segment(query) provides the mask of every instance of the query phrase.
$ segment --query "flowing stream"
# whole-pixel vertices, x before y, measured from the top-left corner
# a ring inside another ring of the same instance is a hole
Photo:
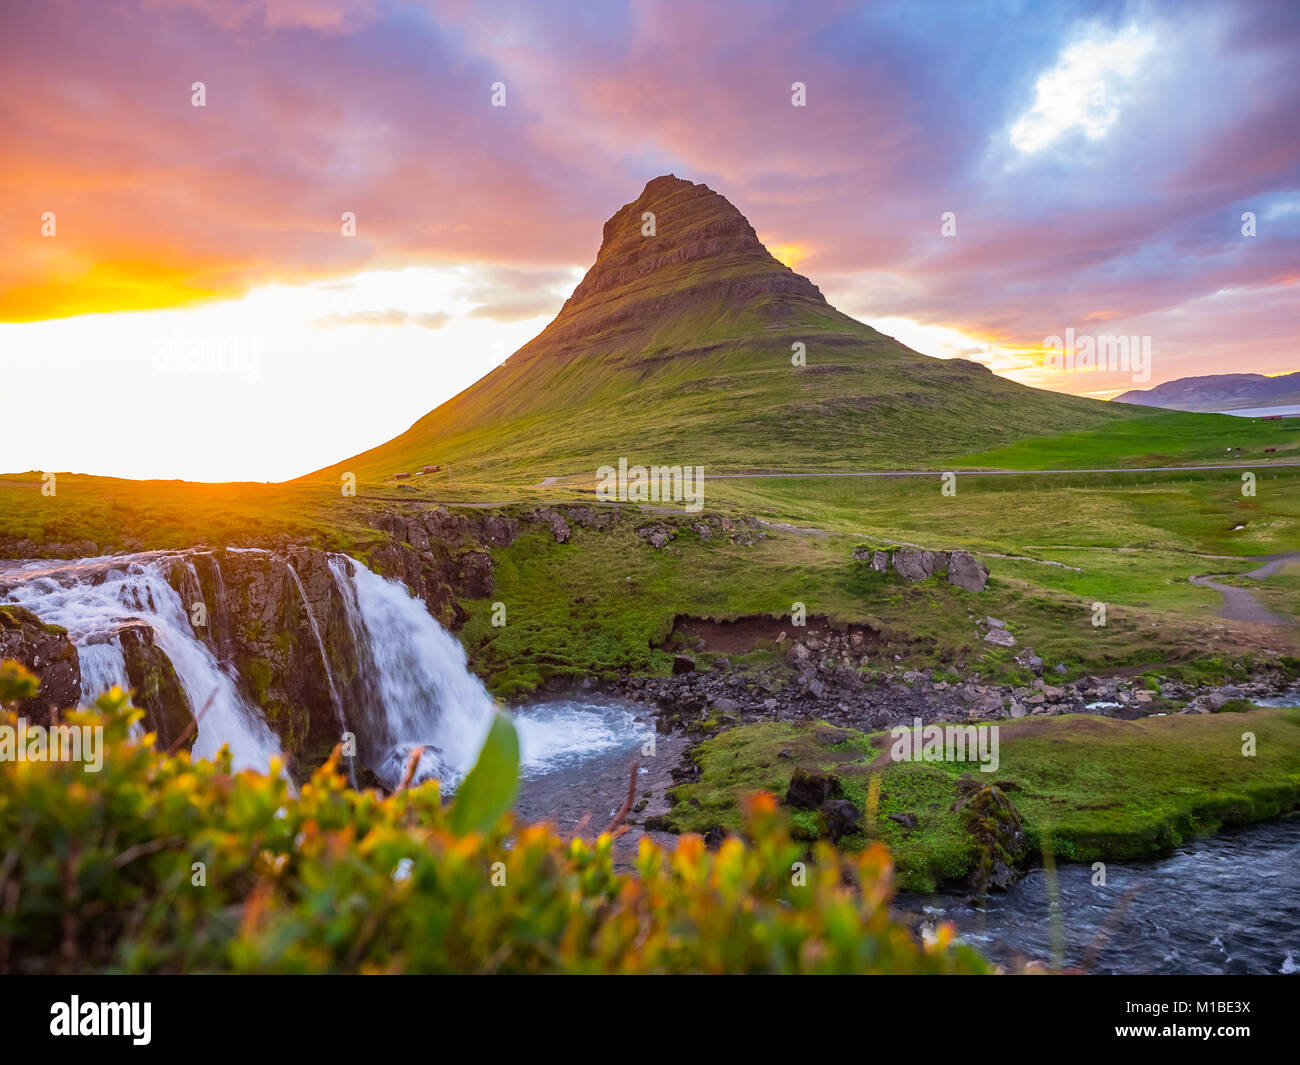
[[[1180,847],[1170,856],[1152,861],[1106,862],[1106,885],[1094,886],[1091,865],[1065,862],[1057,866],[1057,887],[1053,892],[1047,871],[1036,867],[1007,892],[989,894],[984,911],[974,908],[958,895],[901,896],[899,909],[922,913],[928,925],[952,920],[963,939],[996,963],[1015,968],[1026,961],[1063,961],[1066,966],[1100,974],[1300,974],[1300,816],[1233,830]]]
[[[1032,869],[1007,892],[990,894],[981,910],[957,893],[899,896],[899,909],[922,914],[929,928],[941,921],[953,921],[963,939],[993,961],[1015,968],[1027,961],[1059,964],[1101,974],[1300,974],[1300,813],[1282,819],[1236,829],[1183,845],[1166,857],[1144,861],[1106,862],[1106,884],[1095,884],[1091,864],[1060,863],[1054,888],[1045,868]],[[1276,707],[1300,706],[1299,688],[1258,703]]]

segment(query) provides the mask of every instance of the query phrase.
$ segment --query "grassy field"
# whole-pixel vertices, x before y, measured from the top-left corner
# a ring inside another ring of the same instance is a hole
[[[1112,423],[1099,430],[1068,432],[1028,439],[962,456],[955,464],[966,468],[1067,469],[1262,461],[1300,458],[1300,416],[1275,421],[1226,415],[1163,411]],[[1266,448],[1276,448],[1273,457],[1265,453]]]
[[[1257,566],[1247,556],[1295,548],[1300,514],[1300,471],[1277,471],[1259,482],[1257,496],[1242,500],[1239,481],[1223,474],[1136,484],[1121,477],[1088,477],[1072,488],[1043,479],[970,478],[953,498],[941,496],[938,486],[909,480],[796,479],[720,481],[710,487],[710,507],[799,525],[798,529],[770,525],[766,538],[747,548],[685,532],[660,552],[636,538],[631,514],[607,531],[577,530],[567,546],[537,532],[498,552],[494,601],[506,603],[510,621],[503,629],[490,625],[491,601],[467,603],[471,617],[462,635],[476,666],[503,694],[513,694],[551,676],[667,668],[668,656],[656,649],[680,614],[726,620],[748,615],[786,616],[798,601],[812,614],[871,625],[894,636],[905,663],[963,663],[995,677],[1012,666],[980,641],[969,618],[991,614],[1007,621],[1020,642],[1074,673],[1246,656],[1266,648],[1293,651],[1297,630],[1243,631],[1216,618],[1222,598],[1188,579],[1207,572],[1240,573]],[[852,548],[860,542],[880,546],[913,542],[932,549],[964,546],[984,553],[992,577],[984,593],[968,594],[938,579],[911,585],[851,561]],[[1290,577],[1261,583],[1275,599],[1291,595]],[[1104,629],[1091,624],[1092,604],[1101,601],[1109,608]]]
[[[853,847],[877,838],[892,850],[904,888],[928,890],[969,873],[976,853],[953,805],[963,776],[1004,787],[1024,820],[1031,858],[1044,850],[1073,862],[1150,856],[1226,825],[1248,823],[1300,806],[1300,709],[1254,709],[1249,712],[1148,718],[1129,722],[1083,715],[1001,723],[998,771],[986,774],[975,764],[940,762],[873,762],[890,744],[888,733],[869,736],[816,726],[766,723],[734,728],[702,743],[695,751],[701,779],[675,788],[678,801],[668,819],[676,830],[703,832],[717,825],[738,831],[740,798],[760,789],[784,796],[795,766],[831,771],[840,778],[845,795],[864,813],[862,836],[843,841]],[[1256,755],[1243,756],[1243,732],[1255,735]],[[795,824],[811,829],[813,814],[795,812]],[[917,820],[913,829],[889,818],[909,814]],[[879,792],[872,807],[873,776]]]
[[[847,532],[877,533],[928,545],[951,541],[979,549],[1002,550],[1012,546],[1030,551],[1045,548],[1166,549],[1235,556],[1270,553],[1299,546],[1296,523],[1300,516],[1300,468],[1259,469],[1254,497],[1243,497],[1241,471],[1181,473],[992,476],[958,475],[955,495],[942,495],[940,478],[812,478],[706,481],[706,505],[729,505],[766,518]]]
[[[557,545],[549,533],[529,524],[513,547],[494,549],[495,587],[491,599],[464,603],[470,618],[461,634],[476,669],[500,695],[521,695],[548,678],[667,668],[668,655],[659,647],[679,614],[728,620],[747,615],[786,616],[797,601],[811,614],[873,625],[894,640],[908,665],[959,664],[997,676],[1014,667],[979,641],[970,617],[991,614],[1007,621],[1020,642],[1073,672],[1240,658],[1270,648],[1283,654],[1295,649],[1296,629],[1250,632],[1217,620],[1219,594],[1187,578],[1204,573],[1239,574],[1257,566],[1247,558],[1295,548],[1300,540],[1300,469],[1261,472],[1255,497],[1241,498],[1239,477],[1230,473],[997,477],[961,476],[956,496],[942,496],[936,479],[820,478],[708,481],[706,510],[798,526],[771,525],[752,547],[702,539],[687,528],[664,550],[650,549],[633,530],[660,515],[625,504],[610,508],[620,519],[604,531],[575,528],[571,543]],[[363,555],[379,534],[367,523],[379,508],[426,505],[417,493],[394,490],[384,498],[354,498],[314,485],[199,485],[61,477],[54,498],[41,495],[39,477],[0,477],[0,541],[93,542],[99,551],[269,541],[284,537]],[[992,575],[987,591],[973,596],[937,579],[913,585],[874,573],[849,558],[858,543],[961,547],[983,552]],[[1296,578],[1290,571],[1265,582],[1248,581],[1278,614],[1296,614]],[[489,624],[493,602],[506,603],[509,624],[500,629]],[[1092,627],[1091,606],[1108,603],[1107,627]],[[553,498],[553,489],[533,488],[534,499]],[[474,486],[490,497],[494,485]]]

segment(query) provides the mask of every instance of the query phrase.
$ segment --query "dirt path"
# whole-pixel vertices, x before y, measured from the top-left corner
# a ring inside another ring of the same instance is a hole
[[[1287,626],[1295,624],[1291,619],[1271,612],[1260,602],[1252,590],[1215,581],[1212,574],[1189,578],[1193,584],[1214,589],[1222,595],[1224,602],[1218,616],[1229,620],[1272,626]],[[1264,580],[1276,573],[1291,561],[1300,561],[1300,552],[1289,552],[1266,556],[1257,556],[1265,564],[1241,575],[1258,580]]]

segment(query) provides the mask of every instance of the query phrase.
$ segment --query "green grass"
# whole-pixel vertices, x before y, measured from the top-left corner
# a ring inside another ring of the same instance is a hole
[[[832,771],[841,777],[846,796],[863,810],[866,830],[850,847],[878,838],[892,849],[904,887],[925,891],[970,872],[973,846],[952,808],[962,776],[1004,785],[1025,822],[1031,856],[1041,852],[1044,842],[1057,857],[1074,861],[1119,860],[1153,855],[1221,827],[1273,817],[1300,804],[1300,709],[1256,709],[1229,714],[1152,717],[1131,722],[1081,715],[1000,723],[999,770],[987,775],[974,764],[891,762],[875,770],[861,747],[870,742],[873,753],[887,749],[888,733],[836,745],[817,737],[822,726],[766,723],[734,728],[700,744],[693,753],[701,768],[700,780],[674,788],[675,805],[667,820],[675,830],[703,832],[717,825],[738,831],[740,798],[764,789],[783,797],[796,765]],[[879,801],[873,819],[867,802],[872,774],[879,777]],[[1242,735],[1248,731],[1256,737],[1256,756],[1242,756]],[[911,830],[887,817],[890,813],[913,815],[918,826]]]
[[[871,626],[880,636],[870,648],[868,672],[882,667],[943,665],[954,673],[977,668],[989,679],[1025,681],[1010,654],[983,644],[971,618],[991,614],[1006,620],[1023,645],[1031,643],[1050,664],[1065,662],[1072,672],[1175,662],[1202,655],[1221,634],[1190,618],[1217,600],[1217,593],[1191,585],[1184,576],[1196,561],[1172,555],[1142,573],[1150,594],[1140,584],[1124,588],[1125,573],[1096,575],[1092,588],[1113,591],[1105,629],[1092,626],[1092,598],[1076,589],[1031,584],[1024,568],[991,559],[996,575],[982,594],[967,593],[938,578],[910,585],[895,575],[880,574],[848,557],[857,538],[774,532],[750,548],[683,535],[659,552],[638,540],[630,517],[603,531],[576,529],[569,545],[556,545],[548,533],[530,532],[497,553],[493,596],[464,604],[470,617],[461,634],[474,668],[498,695],[513,697],[555,677],[612,676],[622,671],[665,673],[671,661],[663,645],[679,615],[727,621],[746,616],[788,617],[796,601],[811,615]],[[505,603],[507,625],[492,626],[492,603]],[[1125,599],[1154,600],[1158,610],[1124,606]],[[1058,568],[1038,567],[1029,577],[1062,574]],[[762,648],[754,646],[754,665],[763,662]],[[1235,655],[1251,651],[1229,644]],[[1180,605],[1188,616],[1171,614]]]
[[[1300,416],[1274,421],[1226,415],[1162,411],[1108,424],[1098,429],[1051,434],[1039,438],[1027,439],[961,456],[956,463],[964,467],[1022,469],[1068,469],[1262,461],[1300,458]],[[1277,448],[1275,455],[1265,455],[1264,448]]]
[[[842,478],[716,482],[709,500],[723,510],[820,527],[820,533],[770,528],[766,539],[746,548],[684,534],[662,551],[651,550],[633,534],[638,512],[624,507],[619,525],[600,533],[577,529],[569,545],[555,545],[545,533],[524,536],[511,548],[496,551],[496,586],[491,600],[465,604],[471,618],[462,635],[475,666],[501,694],[516,694],[551,676],[666,669],[667,655],[655,650],[679,614],[727,620],[748,615],[784,617],[798,601],[812,614],[873,625],[895,644],[881,665],[908,664],[981,669],[987,677],[1013,679],[1015,665],[980,642],[969,615],[1006,619],[1022,647],[1028,643],[1051,664],[1063,661],[1072,672],[1193,664],[1218,657],[1227,673],[1263,645],[1285,654],[1295,648],[1295,630],[1278,629],[1265,636],[1240,633],[1216,619],[1220,594],[1190,582],[1191,575],[1245,571],[1258,565],[1240,556],[1291,547],[1300,510],[1300,472],[1278,472],[1260,481],[1257,497],[1242,500],[1232,479],[1215,476],[1152,485],[1097,478],[1073,489],[1032,482],[1010,491],[1004,478],[971,478],[951,498],[911,480],[857,481]],[[849,561],[855,543],[879,545],[909,542],[936,548],[963,546],[986,552],[992,576],[987,591],[974,596],[937,579],[912,585]],[[492,600],[507,603],[509,624],[497,630],[489,625]],[[1092,626],[1094,602],[1107,604],[1106,627]],[[1280,575],[1277,596],[1289,595],[1292,577]]]
[[[0,475],[0,542],[28,539],[38,544],[91,540],[100,551],[128,547],[132,550],[246,543],[258,537],[287,536],[307,542],[338,544],[352,543],[354,533],[363,530],[364,503],[321,488],[257,483],[206,484],[189,482],[139,481],[58,474],[54,496],[43,495],[41,477],[36,474]]]
[[[1219,593],[1188,582],[1197,573],[1241,573],[1256,566],[1242,557],[1294,547],[1300,510],[1300,470],[1261,474],[1256,497],[1242,499],[1238,480],[1228,475],[1081,476],[1075,485],[1039,478],[962,477],[955,497],[945,497],[927,480],[825,478],[709,481],[707,508],[736,516],[751,514],[824,531],[802,533],[774,527],[752,547],[702,540],[689,530],[660,552],[635,537],[636,524],[659,517],[622,505],[615,527],[602,531],[575,529],[571,544],[561,545],[529,525],[515,546],[494,550],[495,588],[490,599],[464,603],[470,619],[461,635],[475,667],[502,696],[519,695],[550,679],[666,669],[669,656],[658,648],[678,615],[731,619],[747,615],[786,616],[797,601],[811,614],[875,626],[893,646],[880,664],[932,666],[1014,680],[1014,663],[980,643],[969,615],[1007,619],[1020,643],[1077,671],[1183,665],[1213,654],[1239,661],[1258,639],[1219,625]],[[278,542],[283,537],[365,557],[382,535],[368,524],[379,510],[399,505],[389,500],[347,497],[322,485],[205,485],[60,477],[55,498],[42,496],[39,477],[0,477],[0,541],[94,542],[99,550]],[[851,548],[861,542],[969,548],[989,553],[990,588],[976,596],[938,579],[911,586],[850,561]],[[1289,571],[1264,582],[1249,582],[1278,614],[1294,614],[1296,579]],[[1278,652],[1294,653],[1295,631],[1275,630],[1267,638]],[[1090,625],[1094,601],[1108,603],[1107,627]],[[508,625],[491,627],[491,603],[506,603]]]
[[[719,480],[706,482],[706,506],[728,506],[774,520],[931,546],[950,544],[1050,558],[1052,548],[1140,549],[1236,556],[1262,554],[1297,548],[1296,522],[1300,520],[1300,467],[1260,471],[1254,497],[1243,497],[1240,472],[1210,472],[1091,475],[958,476],[955,495],[942,496],[939,478],[798,478],[766,480]]]

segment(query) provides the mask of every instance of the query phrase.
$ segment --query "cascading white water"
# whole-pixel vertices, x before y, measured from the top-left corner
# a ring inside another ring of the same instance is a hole
[[[375,688],[384,712],[388,749],[374,769],[390,785],[402,779],[411,750],[424,745],[416,780],[433,775],[452,782],[472,765],[490,727],[495,704],[481,682],[468,669],[464,649],[428,612],[423,603],[413,597],[404,585],[384,578],[345,556],[332,556],[329,564],[341,591],[362,664],[363,678]]]
[[[345,707],[330,664],[320,627],[296,570],[285,562],[305,611],[339,723],[364,723],[372,770],[391,787],[403,778],[412,749],[424,746],[415,779],[435,776],[453,788],[476,759],[494,714],[494,700],[468,668],[464,648],[401,583],[383,578],[348,556],[335,555],[328,558],[353,639],[360,675],[362,706]],[[224,743],[230,746],[235,767],[264,770],[281,746],[256,707],[243,698],[236,677],[223,668],[206,643],[195,635],[182,598],[165,577],[177,554],[161,552],[66,562],[29,562],[3,568],[4,598],[27,607],[45,622],[66,626],[81,661],[84,704],[113,686],[130,687],[118,630],[132,618],[149,624],[156,644],[170,659],[194,711],[213,701],[200,722],[193,755],[211,759]],[[635,747],[650,731],[627,710],[615,704],[567,699],[535,706],[515,714],[524,776],[536,776],[571,765],[591,755]],[[208,619],[219,645],[233,620],[225,614],[224,585],[217,555],[211,557],[215,604],[209,604]],[[188,574],[184,587],[202,588],[191,558],[181,555]]]
[[[490,727],[495,703],[479,679],[468,670],[464,648],[401,583],[383,578],[347,556],[332,556],[330,562],[362,660],[363,675],[375,686],[385,718],[388,749],[374,768],[380,778],[393,785],[402,779],[412,749],[424,745],[415,780],[436,776],[452,787],[473,764]],[[521,770],[525,776],[539,775],[601,753],[637,746],[651,731],[627,710],[614,704],[568,699],[539,705],[513,715],[520,741]]]
[[[103,568],[120,560],[90,559],[67,563],[36,562],[9,573],[7,599],[25,606],[45,622],[64,626],[78,652],[83,674],[83,704],[114,685],[129,686],[121,644],[116,634],[126,620],[139,619],[151,627],[155,642],[171,662],[195,713],[201,713],[192,756],[211,760],[224,744],[230,747],[234,767],[266,771],[271,758],[279,753],[280,745],[258,713],[242,697],[233,679],[223,671],[208,647],[193,632],[185,606],[163,573],[168,556],[143,556],[138,559],[121,558],[121,568]],[[20,584],[11,581],[26,570],[33,578]]]
[[[99,642],[86,642],[77,646],[81,675],[82,702],[91,703],[100,695],[116,687],[126,690],[130,685],[120,644],[116,636],[101,638]]]
[[[628,706],[606,700],[562,699],[541,703],[516,711],[514,719],[520,742],[521,771],[524,777],[536,777],[580,763],[596,755],[639,747],[653,732],[651,726],[638,719]]]

